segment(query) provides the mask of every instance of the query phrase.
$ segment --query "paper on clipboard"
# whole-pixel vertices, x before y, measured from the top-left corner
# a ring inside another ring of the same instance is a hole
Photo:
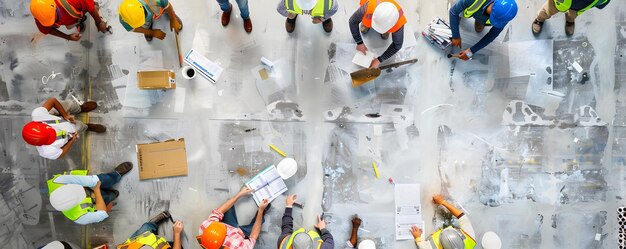
[[[415,225],[424,230],[424,222],[421,215],[420,190],[420,184],[395,184],[395,217],[396,235],[395,233],[396,240],[408,240],[413,239],[412,235],[410,231],[411,226]]]
[[[377,56],[375,53],[368,51],[367,51],[365,55],[362,52],[358,51],[357,51],[354,56],[352,62],[362,67],[369,68],[373,59]]]

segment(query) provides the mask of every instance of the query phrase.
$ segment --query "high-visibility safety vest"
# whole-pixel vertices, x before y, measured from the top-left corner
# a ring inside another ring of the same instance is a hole
[[[82,19],[83,15],[84,17],[84,12],[76,9],[71,5],[69,4],[67,0],[57,0],[57,1],[62,8],[71,16],[76,19]]]
[[[56,139],[54,140],[58,140],[66,138],[67,134],[68,135],[66,131],[62,130],[60,130],[56,132]],[[68,122],[69,121],[63,120],[45,120],[43,121],[39,121],[48,124],[56,124]]]
[[[311,230],[307,232],[304,228],[300,228],[292,233],[292,235],[288,237],[285,237],[281,243],[279,249],[292,249],[292,246],[294,239],[298,234],[306,232],[307,234],[311,239],[313,241],[318,243],[316,249],[320,249],[322,244],[323,244],[323,241],[320,236],[316,231]]]
[[[368,28],[372,28],[372,20],[374,11],[378,4],[385,2],[389,2],[394,4],[399,12],[399,17],[396,23],[388,32],[393,33],[397,31],[404,26],[407,22],[406,18],[403,13],[403,11],[399,4],[398,4],[393,0],[360,0],[360,5],[363,6],[366,2],[368,5],[365,15],[364,15],[361,23]]]
[[[473,4],[469,7],[464,10],[463,14],[465,18],[469,18],[471,17],[477,12],[481,9],[488,0],[475,0]],[[491,25],[490,20],[487,20],[486,24],[489,25]]]
[[[129,239],[123,244],[117,246],[118,249],[138,249],[145,245],[145,246],[149,246],[154,249],[170,249],[171,247],[164,237],[162,237],[148,231],[147,231],[139,235]]]
[[[94,203],[91,197],[86,196],[79,204],[68,210],[62,212],[66,217],[73,221],[90,212],[95,212]],[[49,195],[57,189],[66,184],[60,183],[56,183],[54,182],[59,176],[64,175],[69,175],[86,176],[88,172],[87,170],[73,170],[69,172],[65,172],[62,174],[57,174],[51,179],[47,181],[48,191],[49,189]]]
[[[572,4],[572,0],[554,0],[555,5],[557,9],[561,12],[565,12],[565,11],[569,10]],[[609,2],[611,0],[594,0],[591,4],[584,8],[578,11],[577,14],[580,15],[584,12],[594,7],[602,5]]]
[[[156,0],[139,0],[142,4],[148,7],[153,14],[153,20],[157,20],[162,16],[165,11],[165,8],[163,8],[158,5]],[[168,7],[169,5],[171,3],[168,3]],[[154,11],[157,10],[159,11]]]
[[[443,248],[440,242],[440,238],[441,232],[445,229],[441,229],[431,235],[430,243],[433,248],[442,249],[444,249]],[[476,241],[470,236],[461,229],[462,235],[463,235],[464,249],[473,249],[476,245]]]
[[[326,12],[330,11],[331,8],[333,3],[333,0],[318,0],[316,4],[312,10],[307,10],[306,12],[310,13],[311,16],[314,17],[324,18],[326,13]],[[296,0],[284,0],[284,2],[287,12],[294,14],[299,14],[297,15],[305,14],[305,11],[300,8],[297,4]]]

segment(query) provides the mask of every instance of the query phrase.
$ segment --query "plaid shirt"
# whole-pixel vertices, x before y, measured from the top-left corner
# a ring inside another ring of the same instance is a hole
[[[256,242],[256,240],[251,238],[249,239],[245,239],[245,236],[240,228],[236,228],[229,225],[225,224],[227,228],[227,234],[223,246],[227,247],[231,249],[253,249]],[[220,212],[215,208],[210,215],[207,220],[203,221],[199,229],[199,234],[202,235],[204,230],[213,222],[219,222],[224,218],[224,214]]]

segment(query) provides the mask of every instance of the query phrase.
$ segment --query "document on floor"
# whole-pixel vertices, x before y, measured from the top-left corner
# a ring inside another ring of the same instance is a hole
[[[284,181],[280,176],[275,165],[271,165],[244,184],[248,187],[255,190],[253,194],[253,198],[258,205],[264,199],[268,199],[269,202],[271,202],[277,197],[288,190],[286,185]]]
[[[223,72],[223,68],[221,67],[193,49],[192,49],[185,55],[184,61],[191,66],[204,77],[208,79],[211,83],[215,84],[220,77],[222,72]]]
[[[362,52],[358,51],[357,51],[354,56],[352,62],[362,67],[369,68],[373,59],[377,56],[375,53],[368,51],[364,55]]]
[[[413,224],[424,230],[424,223],[421,214],[420,191],[420,184],[395,184],[395,210],[396,240],[406,240],[413,239],[410,229]]]

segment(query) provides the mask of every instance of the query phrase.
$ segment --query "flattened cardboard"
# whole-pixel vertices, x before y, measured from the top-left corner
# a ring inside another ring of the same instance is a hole
[[[159,71],[141,71],[137,72],[137,84],[138,88],[143,89],[176,89],[176,82],[175,73],[171,71],[167,70],[161,70]]]
[[[139,176],[140,180],[178,176],[187,176],[187,164],[185,143],[183,137],[176,140],[169,140],[161,142],[142,144],[137,144],[136,148],[139,167]]]

